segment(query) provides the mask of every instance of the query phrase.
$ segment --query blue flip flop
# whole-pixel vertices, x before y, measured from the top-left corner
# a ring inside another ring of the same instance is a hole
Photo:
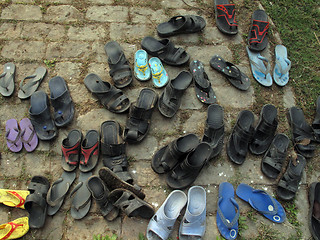
[[[276,84],[280,86],[284,86],[288,83],[289,79],[289,71],[291,67],[291,62],[288,58],[287,49],[285,46],[281,45],[277,45],[275,48],[275,57],[276,57],[274,70],[273,75],[274,80]]]
[[[224,238],[228,240],[236,239],[238,232],[238,220],[240,215],[239,206],[234,198],[234,190],[233,185],[227,182],[224,182],[219,185],[219,197],[217,209],[217,213],[216,220],[219,231]]]
[[[255,189],[246,184],[241,183],[238,187],[236,191],[237,196],[243,200],[247,202],[256,210],[264,216],[270,220],[276,223],[283,223],[286,218],[286,214],[284,209],[280,203],[263,190]]]
[[[153,58],[149,59],[149,65],[151,69],[151,71],[153,83],[156,88],[160,88],[165,86],[168,83],[169,79],[168,75],[162,64],[160,59],[156,57],[151,57]]]
[[[246,47],[250,63],[251,67],[252,73],[255,79],[262,85],[267,87],[271,86],[273,81],[270,72],[270,65],[269,60],[262,56],[261,56],[259,52],[255,52],[251,51],[248,47]]]
[[[134,74],[136,78],[137,79],[141,81],[145,81],[149,80],[151,76],[151,72],[148,63],[148,56],[146,51],[144,50],[138,50],[135,54],[135,59]]]

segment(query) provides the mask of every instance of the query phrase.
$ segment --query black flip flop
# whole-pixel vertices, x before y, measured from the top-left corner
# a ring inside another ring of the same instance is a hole
[[[316,139],[316,141],[320,142],[320,95],[317,99],[316,106],[316,115],[314,120],[312,124],[312,126]]]
[[[231,4],[230,5],[229,0],[215,0],[215,17],[217,26],[219,30],[223,33],[231,35],[234,35],[238,33],[238,25],[235,19],[235,4]]]
[[[264,10],[257,10],[253,13],[252,18],[251,25],[248,36],[248,46],[250,50],[255,51],[261,51],[265,49],[268,43],[268,40],[267,35],[269,26],[268,17]]]
[[[208,104],[213,104],[217,102],[217,99],[215,93],[212,88],[211,85],[210,81],[204,69],[203,63],[198,60],[196,60],[190,63],[190,71],[192,74],[193,78],[195,82],[195,90],[197,98],[203,103]]]
[[[222,58],[218,55],[214,55],[210,61],[210,66],[214,69],[225,75],[229,82],[235,87],[240,90],[241,90],[245,91],[249,89],[251,82],[247,75],[240,71],[240,69],[233,64],[229,62],[227,62]]]
[[[166,146],[161,148],[160,150],[156,152],[152,159],[151,164],[152,169],[156,172],[156,173],[161,174],[168,172],[174,168],[179,162],[185,158],[188,153],[192,151],[199,145],[199,141],[198,137],[194,134],[188,134],[175,140]]]
[[[190,57],[183,48],[176,48],[172,42],[168,39],[166,39],[158,40],[152,37],[146,37],[142,40],[141,45],[141,47],[151,55],[160,58],[162,62],[163,62],[169,65],[175,66],[179,66],[184,64],[187,63]]]
[[[95,168],[98,163],[99,157],[99,133],[95,130],[89,130],[86,134],[82,141],[81,146],[81,151],[79,163],[79,168],[81,172],[87,172],[91,171]]]
[[[68,89],[65,80],[61,77],[57,76],[49,80],[50,97],[51,103],[54,109],[54,118],[55,124],[57,127],[61,127],[65,126],[71,122],[74,116],[74,104],[72,100]]]
[[[16,68],[14,64],[12,63],[6,63],[4,66],[4,70],[2,74],[0,76],[0,92],[4,97],[8,97],[12,95],[14,91],[15,70]]]
[[[167,85],[164,90],[159,99],[158,104],[158,108],[161,114],[166,117],[170,118],[174,116],[178,110],[181,104],[181,100],[182,96],[185,91],[189,86],[192,81],[192,75],[187,71],[181,71],[176,78],[172,79]]]
[[[21,99],[26,99],[30,97],[38,88],[42,81],[44,79],[47,72],[47,69],[43,67],[38,67],[34,73],[32,75],[28,76],[21,80],[20,85],[20,89],[18,93],[18,97]],[[30,80],[25,84],[23,85],[24,80]]]
[[[41,91],[37,91],[31,95],[29,113],[30,119],[38,137],[41,140],[50,140],[57,136],[57,130],[53,120],[52,120],[50,112],[49,100],[48,97],[45,92]]]
[[[106,53],[108,57],[108,62],[110,70],[109,73],[113,80],[114,84],[117,88],[123,88],[129,85],[132,81],[132,75],[130,66],[128,61],[126,58],[122,49],[118,43],[114,41],[111,41],[106,44],[104,48]]]
[[[204,29],[206,25],[206,23],[205,19],[200,16],[190,15],[184,15],[186,16],[178,15],[180,16],[175,16],[173,17],[167,22],[162,23],[157,26],[157,32],[159,36],[163,38],[180,34],[196,33]]]
[[[319,240],[320,238],[320,182],[313,182],[310,187],[309,190],[309,195],[308,193],[310,206],[308,217],[308,223],[310,231],[312,235],[315,240]]]
[[[103,106],[105,106],[110,112],[117,113],[122,113],[128,110],[130,106],[130,101],[126,95],[121,91],[123,90],[118,89],[113,86],[108,82],[102,81],[100,77],[94,73],[90,73],[85,77],[84,81],[85,85],[90,92],[96,96]]]

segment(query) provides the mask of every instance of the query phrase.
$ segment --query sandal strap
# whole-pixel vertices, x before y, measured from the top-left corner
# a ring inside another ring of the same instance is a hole
[[[221,210],[220,205],[223,200],[223,199],[221,196],[218,201],[218,205],[217,212],[219,214],[220,218],[225,226],[229,229],[231,229],[237,223],[240,216],[240,212],[238,203],[236,202],[234,198],[230,198],[230,201],[232,204],[236,209],[237,210],[236,213],[234,217],[231,221],[225,217]]]
[[[267,67],[265,69],[261,68],[261,66],[254,61],[249,58],[250,63],[255,66],[258,70],[266,76],[269,72],[270,73],[271,66],[269,60],[264,57],[260,55],[259,54],[258,58],[263,61],[263,62],[267,64]]]
[[[73,207],[77,210],[79,210],[87,206],[87,205],[91,200],[91,194],[90,197],[89,197],[84,201],[78,205],[74,205],[73,203],[72,207]],[[71,190],[70,197],[71,197],[83,186],[84,182],[79,182],[72,191]]]
[[[99,152],[99,141],[97,142],[92,146],[90,147],[81,147],[81,153],[84,157],[81,161],[80,159],[80,164],[85,165],[87,165],[89,160],[94,156],[98,156]]]
[[[62,153],[67,164],[70,165],[77,165],[79,160],[78,158],[76,161],[71,161],[69,158],[70,155],[77,155],[79,154],[80,146],[80,141],[73,145],[75,146],[69,147],[66,146],[62,143],[61,149],[62,147]]]
[[[137,120],[149,120],[151,118],[153,111],[153,109],[154,107],[148,109],[142,108],[136,106],[132,106],[130,110],[130,118],[133,118]]]
[[[238,26],[238,25],[235,19],[235,4],[218,4],[220,5],[216,5],[217,13],[217,17],[220,18],[225,19],[228,24],[228,25],[233,26]]]
[[[28,139],[26,141],[23,137],[26,131],[26,129],[24,129],[21,133],[21,141],[26,144],[30,144],[29,143],[33,138],[35,134],[35,131],[32,125],[30,125],[28,126],[31,131],[31,133]]]
[[[20,81],[20,85],[19,86],[23,93],[24,92],[26,91],[24,90],[36,84],[42,79],[41,77],[35,78],[38,75],[31,75],[26,77]],[[26,79],[34,79],[28,82],[24,85],[23,84],[24,80],[28,80]]]
[[[0,78],[4,78],[4,81],[0,81],[0,86],[6,89],[7,89],[9,85],[11,80],[12,80],[14,73],[15,72],[3,72],[0,76]],[[10,74],[10,76],[6,78],[7,73],[8,74]]]
[[[122,155],[126,153],[126,145],[125,143],[115,144],[107,144],[102,141],[101,142],[101,152],[103,155],[112,156],[117,156]]]
[[[254,44],[261,43],[265,37],[268,31],[269,26],[269,22],[265,21],[255,20],[253,20],[251,31],[251,34],[253,37],[249,39],[249,44]]]
[[[65,191],[64,190],[63,194],[53,201],[52,200],[52,190],[54,187],[55,186],[63,181],[63,178],[60,178],[54,182],[49,190],[47,194],[47,202],[50,206],[54,207],[55,206],[61,202],[61,200],[63,200],[67,193],[70,187],[70,183],[67,183],[67,185]]]
[[[130,71],[131,69],[127,60],[123,52],[122,52],[117,62],[113,63],[109,57],[108,61],[110,68],[110,69],[109,73],[112,78],[118,71],[126,70]]]
[[[117,199],[117,201],[113,203],[113,205],[119,208],[123,211],[129,216],[134,211],[143,206],[143,204],[137,200],[134,194],[128,191],[123,191],[121,196]]]
[[[281,75],[282,76],[288,73],[291,68],[291,61],[288,59],[286,58],[282,60],[282,61],[277,59],[275,60],[276,64],[278,67],[280,71]],[[285,68],[282,68],[282,64],[280,64],[284,61],[287,65]]]
[[[175,62],[179,59],[182,54],[185,53],[185,50],[179,47],[180,48],[176,48],[174,44],[169,40],[168,39],[164,39],[160,41],[160,42],[165,45],[163,48],[155,52],[157,53],[160,58],[164,60],[164,61]]]
[[[12,129],[14,130],[19,134],[17,134],[15,139],[13,140],[8,139],[8,137],[10,133],[10,129],[11,130],[10,128],[8,132],[7,130],[6,136],[6,140],[10,143],[16,145],[16,144],[21,138],[21,131],[19,129],[15,128]]]
[[[41,209],[45,209],[47,205],[46,199],[44,197],[41,193],[37,192],[36,192],[27,196],[26,199],[24,206],[26,210],[30,213],[30,212],[32,209],[33,204],[39,205]]]

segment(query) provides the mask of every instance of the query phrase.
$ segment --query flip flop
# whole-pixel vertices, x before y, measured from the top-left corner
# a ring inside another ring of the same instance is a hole
[[[62,155],[61,162],[62,167],[65,171],[70,172],[74,171],[77,167],[79,162],[80,157],[80,153],[82,138],[82,133],[78,130],[73,130],[69,131],[67,138],[63,139],[61,147],[62,151]]]
[[[204,69],[203,63],[198,60],[195,60],[190,63],[190,71],[193,77],[195,84],[195,90],[197,98],[203,103],[208,104],[208,105],[216,103],[217,101],[215,93],[212,88],[211,85],[210,81]]]
[[[48,191],[46,199],[48,204],[47,213],[50,217],[56,214],[61,207],[64,201],[65,197],[69,190],[76,177],[76,173],[74,172],[65,172],[64,170],[61,177],[52,184]]]
[[[283,223],[286,218],[286,214],[284,209],[280,203],[275,199],[269,195],[269,194],[262,190],[255,189],[246,184],[241,183],[238,187],[236,191],[237,196],[243,200],[247,202],[256,210],[265,217],[275,223]]]
[[[308,197],[309,197],[310,209],[309,207],[308,222],[309,228],[313,238],[317,240],[320,239],[320,182],[314,182],[310,185]]]
[[[252,16],[251,25],[248,36],[248,43],[250,50],[255,51],[261,51],[265,49],[268,43],[268,40],[267,35],[269,26],[268,17],[264,10],[256,10],[253,14]]]
[[[206,228],[206,192],[204,188],[200,186],[192,186],[188,191],[188,200],[185,214],[180,224],[179,233],[179,240],[200,240],[204,236]]]
[[[15,207],[20,208],[25,210],[24,205],[26,198],[30,193],[29,191],[25,190],[14,190],[4,189],[0,189],[0,203],[11,207]]]
[[[275,57],[276,57],[274,70],[273,75],[274,80],[276,84],[280,86],[284,86],[288,83],[289,79],[289,71],[291,67],[291,62],[288,58],[287,49],[285,46],[281,45],[277,45],[275,48]]]
[[[238,33],[238,25],[235,19],[235,4],[230,4],[228,0],[215,0],[215,17],[217,26],[219,30],[223,33],[231,35],[234,35]]]
[[[19,128],[18,123],[16,119],[10,119],[6,121],[6,136],[7,146],[10,151],[14,152],[18,152],[22,150],[23,144],[21,140],[21,132]]]
[[[95,130],[89,130],[86,134],[82,141],[81,146],[80,163],[79,167],[80,171],[84,172],[88,172],[93,170],[96,166],[98,164],[99,156],[99,133]]]
[[[166,240],[169,236],[173,229],[175,223],[181,211],[187,203],[187,197],[185,193],[180,190],[173,190],[168,196],[164,202],[154,215],[149,222],[147,229],[147,233],[146,235],[148,240]]]
[[[28,217],[21,217],[23,218],[14,219],[16,220],[3,224],[0,225],[0,239],[16,239],[20,238],[26,234],[29,230]]]
[[[168,82],[169,81],[169,77],[161,62],[159,58],[155,57],[153,57],[149,59],[149,64],[151,71],[153,84],[156,88],[160,88],[165,86]]]
[[[20,88],[18,93],[18,97],[23,100],[29,98],[38,88],[45,76],[47,72],[47,69],[43,67],[38,67],[34,73],[32,75],[28,76],[21,80],[20,84]],[[29,78],[29,81],[25,84],[23,85],[24,80],[28,80]]]
[[[148,64],[148,55],[146,51],[144,50],[138,50],[135,54],[135,63],[134,72],[135,78],[141,81],[146,81],[150,79],[151,75],[151,71]]]
[[[6,63],[4,66],[4,70],[2,74],[0,76],[0,92],[4,97],[8,97],[12,95],[14,91],[15,70],[16,68],[13,63]]]
[[[36,134],[35,130],[29,118],[24,118],[19,122],[19,126],[21,130],[21,140],[23,144],[23,145],[27,152],[31,152],[35,150],[38,144],[38,138]]]
[[[234,197],[234,190],[233,185],[227,182],[224,182],[219,185],[219,197],[217,209],[216,221],[218,229],[220,233],[225,239],[229,240],[236,239],[238,232],[238,220],[240,215],[240,211],[239,206]]]
[[[247,46],[247,51],[251,67],[251,69],[253,76],[256,80],[258,82],[262,85],[267,87],[271,86],[273,81],[270,72],[270,65],[269,60],[262,56],[258,53],[252,52]],[[266,68],[265,64],[266,62],[267,66]]]

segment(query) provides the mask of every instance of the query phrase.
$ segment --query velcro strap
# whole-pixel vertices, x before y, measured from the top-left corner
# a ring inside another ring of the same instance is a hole
[[[140,120],[143,120],[150,119],[152,115],[152,112],[153,108],[148,109],[146,110],[145,108],[141,108],[136,106],[133,106],[130,110],[130,117],[133,118]]]
[[[126,145],[125,143],[119,144],[107,144],[101,141],[101,153],[105,155],[112,156],[118,156],[124,154],[125,154],[126,149]]]

